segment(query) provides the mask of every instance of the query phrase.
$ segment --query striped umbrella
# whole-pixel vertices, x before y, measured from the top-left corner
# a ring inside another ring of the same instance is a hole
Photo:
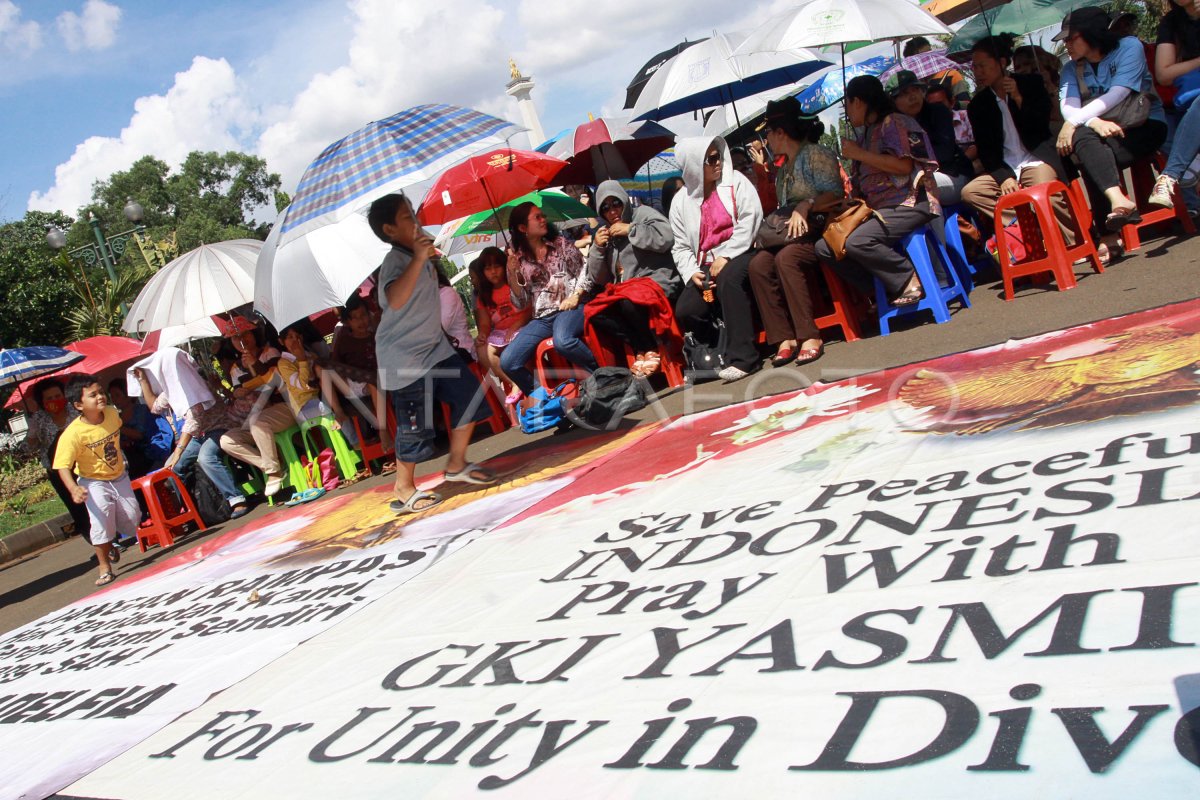
[[[446,168],[472,154],[504,146],[511,137],[524,129],[506,121],[468,108],[439,104],[417,106],[370,124],[330,145],[309,165],[300,181],[282,225],[279,243],[280,247],[316,228],[343,219],[368,205],[376,198],[434,178]]]
[[[141,334],[174,326],[187,325],[253,302],[256,263],[264,242],[248,239],[238,239],[199,247],[175,259],[151,278],[131,305],[122,327],[130,333]]]
[[[84,354],[52,346],[32,346],[0,350],[0,387],[6,387],[27,380],[51,373],[84,359]]]

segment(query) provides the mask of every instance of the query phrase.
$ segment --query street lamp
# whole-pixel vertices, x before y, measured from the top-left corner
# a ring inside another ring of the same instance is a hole
[[[115,263],[124,255],[129,239],[134,240],[148,265],[155,271],[165,265],[163,256],[145,234],[145,228],[142,224],[144,208],[130,197],[123,209],[124,217],[136,227],[108,237],[104,235],[100,222],[93,213],[88,212],[88,220],[96,243],[73,249],[65,254],[70,258],[79,258],[87,267],[94,267],[98,262],[104,266],[111,281],[116,282]],[[48,230],[46,239],[48,246],[60,252],[67,244],[65,233],[52,225]]]

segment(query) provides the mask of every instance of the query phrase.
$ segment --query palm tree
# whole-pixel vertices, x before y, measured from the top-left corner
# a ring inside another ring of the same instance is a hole
[[[78,305],[67,312],[67,318],[75,342],[97,335],[121,335],[124,312],[123,306],[132,301],[153,273],[149,267],[136,263],[122,270],[115,281],[104,280],[98,291],[94,291],[91,286],[81,280],[75,280],[72,290],[80,301]]]

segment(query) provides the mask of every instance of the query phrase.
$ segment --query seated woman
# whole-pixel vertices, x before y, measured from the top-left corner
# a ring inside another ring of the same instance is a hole
[[[674,309],[681,329],[716,347],[719,335],[711,316],[718,313],[726,329],[725,367],[718,375],[726,383],[744,378],[762,366],[757,349],[749,271],[752,246],[763,217],[760,201],[754,185],[743,175],[734,171],[726,141],[721,137],[691,137],[678,140],[675,151],[685,187],[672,200],[670,220],[674,237],[672,256],[684,286]]]
[[[1019,75],[1036,75],[1041,79],[1048,95],[1054,100],[1058,97],[1062,64],[1058,58],[1041,47],[1034,45],[1025,45],[1014,49],[1012,61],[1012,73]],[[1063,121],[1061,109],[1057,102],[1053,102],[1049,115],[1049,122],[1052,134],[1056,136],[1061,128]]]
[[[583,294],[577,285],[583,276],[583,257],[571,241],[559,234],[540,209],[531,202],[525,202],[514,208],[510,216],[509,231],[512,243],[507,255],[506,269],[513,306],[518,309],[532,308],[532,319],[520,329],[501,355],[501,367],[526,397],[521,403],[524,408],[534,404],[529,396],[535,387],[535,380],[527,365],[543,339],[552,337],[555,350],[572,363],[589,372],[598,368],[594,356],[582,339],[584,316],[582,308],[578,307]]]
[[[1140,216],[1134,203],[1122,190],[1119,172],[1155,152],[1166,139],[1167,128],[1161,102],[1154,91],[1152,78],[1140,40],[1132,37],[1119,38],[1108,29],[1109,18],[1106,12],[1095,6],[1075,10],[1067,15],[1055,40],[1063,40],[1073,64],[1064,68],[1060,83],[1060,105],[1065,121],[1056,141],[1061,155],[1075,154],[1085,179],[1095,191],[1093,199],[1101,229],[1109,232],[1106,243],[1110,249],[1118,244],[1116,236],[1125,224],[1140,221]],[[1103,117],[1128,97],[1139,92],[1148,92],[1151,99],[1149,119],[1139,125],[1125,128]]]
[[[927,85],[909,70],[901,70],[892,78],[895,82],[891,92],[896,111],[914,118],[927,135],[938,169],[934,176],[939,189],[939,200],[944,205],[950,205],[958,202],[962,188],[974,177],[974,170],[970,160],[958,143],[954,125],[954,116],[945,104],[925,102]]]
[[[782,366],[791,362],[802,364],[819,359],[823,352],[823,341],[814,321],[806,271],[819,265],[815,247],[823,229],[823,216],[811,212],[827,210],[845,195],[836,153],[817,143],[825,129],[819,118],[803,115],[798,100],[790,97],[767,105],[764,129],[771,152],[786,159],[777,172],[775,192],[782,205],[779,213],[789,213],[788,226],[789,243],[771,250],[759,250],[749,264],[750,279],[768,341],[777,348],[772,365]]]
[[[1163,18],[1159,28],[1155,56],[1155,74],[1159,84],[1173,84],[1176,89],[1176,104],[1188,102],[1186,109],[1178,119],[1166,166],[1156,183],[1148,202],[1163,207],[1173,207],[1175,186],[1187,175],[1189,167],[1200,152],[1200,102],[1183,100],[1188,96],[1195,98],[1200,91],[1200,8],[1191,0],[1171,0],[1171,9]],[[1194,169],[1186,181],[1189,186],[1195,185],[1197,176]]]
[[[478,332],[475,342],[476,353],[479,363],[499,381],[510,405],[516,403],[521,396],[514,383],[500,368],[500,355],[522,326],[531,319],[532,308],[516,309],[511,300],[511,291],[506,280],[506,256],[498,247],[488,247],[468,267],[475,295],[475,315]]]
[[[152,413],[149,407],[130,398],[126,391],[126,381],[116,378],[108,385],[108,394],[111,402],[119,411],[122,423],[121,436],[121,446],[126,456],[128,471],[131,479],[139,478],[162,467],[172,452],[175,434],[170,422],[163,417]]]
[[[129,372],[147,405],[153,413],[163,416],[169,413],[184,420],[182,430],[173,450],[162,466],[183,475],[196,463],[230,505],[232,518],[238,518],[248,512],[245,498],[239,490],[229,469],[221,459],[220,440],[227,430],[236,428],[244,422],[224,402],[216,397],[187,354],[175,347],[165,347],[140,362]]]
[[[353,427],[349,425],[343,426],[342,422],[348,422],[345,417],[338,418],[333,408],[322,399],[320,373],[322,369],[317,363],[317,357],[308,347],[303,338],[302,327],[294,324],[286,327],[280,332],[280,341],[286,350],[282,353],[277,367],[281,381],[281,391],[297,422],[304,422],[321,417],[334,416],[333,428],[341,430],[343,435],[352,446],[357,446],[357,438]]]
[[[962,200],[979,211],[984,224],[991,225],[1000,196],[1049,181],[1068,180],[1049,125],[1049,111],[1053,104],[1040,77],[1035,75],[1009,75],[1008,70],[1011,63],[1014,34],[1003,33],[981,39],[972,48],[973,71],[979,88],[968,108],[979,156],[986,172],[971,181],[962,191]],[[1066,240],[1070,242],[1071,217],[1062,196],[1054,197],[1054,209]],[[1100,258],[1106,263],[1110,255],[1102,244]]]
[[[932,222],[940,213],[936,189],[929,172],[932,167],[932,150],[923,130],[911,116],[898,113],[877,77],[860,75],[848,83],[845,96],[845,111],[850,124],[855,127],[866,126],[862,141],[841,140],[843,156],[852,160],[852,180],[855,195],[865,201],[880,216],[867,219],[847,237],[845,258],[839,261],[826,241],[817,242],[817,255],[848,281],[869,296],[874,296],[873,280],[878,279],[884,286],[888,300],[894,307],[918,303],[923,293],[913,265],[907,256],[897,251],[896,246],[904,236]]]
[[[617,180],[606,180],[597,187],[601,227],[596,231],[587,262],[587,275],[581,283],[585,292],[608,286],[608,290],[587,306],[585,312],[587,323],[603,334],[617,339],[630,347],[636,355],[632,371],[641,377],[657,373],[661,363],[656,333],[664,333],[671,328],[673,305],[682,288],[671,254],[674,239],[668,219],[647,204],[632,208],[628,195]]]

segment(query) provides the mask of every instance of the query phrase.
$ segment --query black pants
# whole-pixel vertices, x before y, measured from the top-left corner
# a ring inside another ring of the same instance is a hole
[[[1077,127],[1072,141],[1075,153],[1085,177],[1101,191],[1120,186],[1120,171],[1155,152],[1165,142],[1168,127],[1162,122],[1151,119],[1139,126],[1124,131],[1124,136],[1101,137],[1088,126]]]
[[[710,321],[710,313],[718,314],[725,324],[727,343],[725,355],[729,364],[747,372],[753,372],[761,366],[761,360],[757,351],[752,290],[749,278],[749,265],[754,251],[749,251],[730,260],[719,273],[715,281],[715,300],[712,310],[693,281],[688,281],[675,306],[676,319],[683,330],[712,345],[716,344],[716,332]]]
[[[836,260],[830,247],[824,240],[817,243],[816,249],[818,257],[836,271],[838,275],[869,297],[874,297],[874,279],[878,278],[883,284],[890,299],[900,294],[914,273],[914,267],[908,256],[896,250],[896,246],[903,237],[936,219],[929,209],[927,203],[921,202],[912,207],[900,206],[876,210],[883,220],[872,217],[852,232],[846,243],[847,256],[841,261]]]
[[[72,518],[75,533],[80,534],[89,547],[91,546],[90,537],[90,525],[88,513],[85,504],[74,502],[57,471],[52,469],[47,469],[47,478]]]
[[[659,344],[650,329],[649,314],[645,307],[636,304],[627,299],[622,299],[610,305],[603,312],[593,315],[588,322],[599,334],[617,339],[628,345],[636,354],[659,350]]]

